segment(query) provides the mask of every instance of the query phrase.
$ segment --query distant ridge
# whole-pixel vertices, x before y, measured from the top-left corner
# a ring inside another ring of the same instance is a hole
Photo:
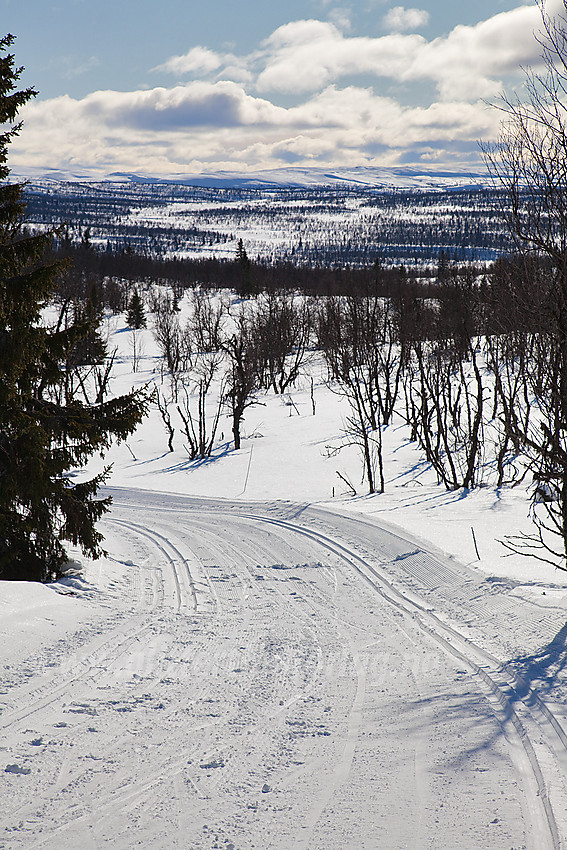
[[[226,171],[171,175],[167,177],[157,177],[126,172],[116,172],[97,177],[57,170],[49,171],[34,169],[16,176],[34,180],[47,180],[57,182],[111,182],[151,184],[172,184],[205,188],[229,189],[330,188],[349,187],[363,189],[441,191],[456,189],[482,189],[489,185],[488,175],[484,172],[439,170],[408,167],[359,166],[348,168],[312,168],[290,167],[252,172],[238,172]]]

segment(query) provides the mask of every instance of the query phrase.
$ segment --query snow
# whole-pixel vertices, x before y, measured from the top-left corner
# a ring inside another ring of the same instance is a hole
[[[0,590],[0,635],[2,639],[0,786],[0,847],[224,848],[326,848],[560,848],[567,839],[567,685],[564,674],[566,585],[561,572],[533,559],[506,554],[500,540],[529,527],[527,494],[523,488],[447,493],[438,483],[398,418],[385,433],[386,493],[366,496],[360,455],[354,446],[335,451],[343,439],[346,403],[327,386],[322,361],[314,352],[305,375],[287,396],[262,395],[246,415],[242,450],[232,450],[229,419],[223,416],[211,459],[189,462],[177,419],[173,453],[167,450],[167,433],[156,409],[131,438],[88,466],[90,475],[111,461],[112,512],[101,522],[109,555],[93,563],[74,550],[69,576],[51,586],[4,582]],[[118,347],[113,392],[164,380],[150,330],[138,331],[139,370],[132,372],[132,334],[118,316],[105,323],[111,349]]]
[[[47,172],[42,168],[29,167],[24,171],[14,173],[17,178],[32,178],[36,180],[74,182],[98,182],[102,180],[110,182],[163,183],[219,188],[334,187],[365,187],[412,190],[429,190],[484,186],[491,184],[486,171],[454,171],[430,168],[360,166],[351,168],[289,167],[261,171],[239,172],[220,171],[195,174],[176,173],[158,179],[149,175],[116,172],[94,178],[70,171],[54,170]]]

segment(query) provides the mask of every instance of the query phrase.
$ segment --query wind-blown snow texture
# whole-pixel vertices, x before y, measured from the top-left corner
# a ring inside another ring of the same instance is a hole
[[[74,553],[76,570],[50,587],[6,582],[0,592],[3,671],[1,680],[0,847],[9,848],[282,848],[559,848],[567,838],[565,585],[561,573],[527,558],[507,557],[498,539],[528,526],[526,493],[516,490],[446,493],[438,486],[398,419],[385,433],[386,494],[364,497],[360,458],[352,446],[335,455],[347,410],[324,383],[322,365],[315,357],[308,369],[314,380],[314,415],[308,374],[287,397],[266,396],[246,414],[243,449],[231,451],[229,419],[222,418],[217,446],[208,461],[190,463],[177,430],[172,454],[157,410],[126,444],[111,449],[113,509],[102,524],[109,556],[93,563]],[[114,391],[162,378],[150,330],[136,332],[140,371],[132,373],[132,335],[120,318],[107,319],[110,347],[119,346]],[[352,499],[337,471],[359,491]]]

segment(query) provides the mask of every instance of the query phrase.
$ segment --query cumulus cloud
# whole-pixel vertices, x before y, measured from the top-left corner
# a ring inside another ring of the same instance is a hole
[[[502,90],[502,77],[517,72],[520,67],[538,62],[541,49],[534,36],[541,22],[537,7],[523,6],[511,11],[499,14],[472,27],[458,25],[446,38],[438,38],[424,45],[414,59],[407,73],[407,79],[423,79],[428,77],[437,83],[441,97],[451,99],[457,97],[468,100],[477,97],[492,97]]]
[[[126,132],[129,128],[152,132],[184,130],[208,127],[236,127],[242,125],[253,125],[259,128],[263,125],[285,121],[286,111],[266,100],[248,95],[240,85],[229,81],[213,83],[196,81],[169,89],[160,87],[149,90],[132,92],[102,91],[92,93],[81,100],[74,100],[66,96],[52,100],[28,104],[26,120],[48,128],[57,124],[57,115],[63,116],[66,122],[72,117],[72,124],[78,128],[96,121],[102,129],[113,130],[120,127]],[[72,126],[65,129],[72,132]]]
[[[314,20],[292,22],[277,29],[265,43],[265,64],[257,78],[258,91],[306,92],[318,90],[332,81],[351,75],[370,74],[401,79],[413,56],[426,42],[421,36],[415,35],[404,36],[396,34],[374,39],[366,37],[345,37],[333,24]]]
[[[378,38],[346,36],[332,23],[316,20],[294,21],[279,28],[262,44],[262,53],[254,57],[258,67],[256,86],[259,92],[280,92],[293,93],[314,92],[331,83],[350,76],[367,75],[387,79],[399,84],[429,81],[435,84],[442,99],[491,97],[502,90],[503,77],[518,71],[519,67],[537,62],[541,49],[533,35],[541,23],[538,6],[521,6],[508,12],[501,13],[474,26],[458,26],[446,36],[427,41],[422,35],[396,32]],[[401,23],[421,18],[422,10],[397,7],[389,13]]]
[[[14,143],[14,162],[45,168],[86,169],[95,174],[116,171],[135,171],[165,176],[202,170],[268,168],[286,162],[352,164],[371,161],[373,151],[381,151],[381,163],[393,163],[422,145],[443,147],[492,134],[494,117],[478,104],[434,104],[427,108],[405,108],[392,98],[377,96],[371,88],[329,86],[298,105],[284,108],[247,93],[243,87],[231,82],[204,83],[197,82],[171,89],[157,88],[142,92],[96,92],[79,101],[66,97],[28,104],[24,109],[25,131]]]
[[[347,8],[335,8],[329,12],[329,20],[339,29],[345,32],[350,31],[352,26],[352,22],[351,18],[352,14],[352,10]]]
[[[216,53],[204,47],[198,46],[188,51],[188,53],[172,57],[162,64],[152,70],[178,75],[195,74],[206,74],[216,70],[222,65],[222,58]]]
[[[394,32],[399,32],[413,30],[427,24],[430,16],[427,11],[415,8],[407,9],[401,6],[395,6],[383,17],[383,25],[385,29]]]
[[[472,26],[458,26],[446,36],[430,40],[416,33],[400,32],[403,21],[409,26],[410,14],[421,10],[396,7],[398,30],[380,37],[354,36],[330,21],[300,20],[279,27],[249,56],[221,54],[196,46],[182,56],[173,56],[156,69],[163,73],[197,76],[187,83],[131,92],[99,91],[77,101],[68,97],[32,102],[23,109],[24,130],[13,146],[13,165],[87,170],[100,174],[111,171],[137,171],[162,176],[203,170],[269,168],[285,162],[353,165],[376,161],[384,164],[428,158],[432,161],[474,158],[477,139],[494,139],[499,121],[498,112],[488,109],[480,99],[498,92],[504,79],[537,60],[541,49],[532,35],[541,23],[537,6],[521,6]],[[404,86],[418,86],[427,81],[437,88],[421,105],[404,103]],[[285,107],[275,101],[285,92]]]

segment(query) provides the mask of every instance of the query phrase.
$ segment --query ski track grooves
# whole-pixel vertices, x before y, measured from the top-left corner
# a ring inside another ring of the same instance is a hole
[[[196,612],[198,608],[197,595],[195,585],[187,560],[180,551],[168,540],[162,535],[154,531],[150,531],[146,528],[136,523],[111,518],[109,521],[113,524],[134,530],[140,536],[151,541],[164,556],[171,567],[175,585],[175,608],[178,613],[186,607],[187,591],[187,583],[190,589],[191,606]]]
[[[544,776],[525,721],[521,719],[514,705],[520,702],[528,711],[528,718],[540,728],[545,727],[552,731],[555,741],[546,740],[559,763],[567,765],[567,737],[560,722],[534,689],[530,688],[525,696],[517,692],[523,683],[515,673],[436,616],[434,612],[418,601],[415,594],[408,595],[395,586],[384,571],[371,564],[352,549],[314,528],[298,525],[297,519],[305,520],[305,508],[292,516],[295,522],[249,513],[235,512],[234,519],[246,520],[278,528],[306,537],[340,558],[352,568],[384,599],[404,615],[408,616],[433,638],[443,650],[464,664],[481,681],[486,693],[492,698],[491,707],[508,740],[521,746],[524,756],[520,768],[527,786],[528,816],[525,821],[534,829],[534,846],[560,850],[562,842]],[[419,567],[427,580],[428,560],[435,564],[429,555],[418,548],[401,557],[423,558],[423,567]],[[312,819],[307,834],[302,836],[301,847],[306,847],[319,819],[325,808],[324,804],[318,806],[318,817]],[[151,533],[133,523],[120,522],[149,537],[165,541],[162,535]],[[349,774],[344,766],[335,771],[336,776]]]
[[[496,659],[474,645],[450,626],[440,621],[434,613],[407,596],[394,586],[386,575],[353,551],[319,532],[284,521],[250,514],[248,518],[257,522],[268,523],[308,537],[343,559],[385,599],[403,613],[417,619],[420,626],[448,652],[468,666],[470,670],[480,678],[488,692],[495,697],[502,710],[494,712],[505,733],[509,734],[511,724],[524,751],[537,789],[536,801],[530,806],[532,815],[538,820],[540,825],[534,838],[537,848],[549,847],[560,850],[562,843],[542,771],[527,729],[514,708],[510,693],[517,693],[518,678],[504,667],[509,677],[504,688],[478,661],[482,661],[493,666]],[[535,706],[550,724],[564,752],[556,753],[558,760],[563,762],[567,753],[567,737],[559,721],[532,688],[526,697],[520,697],[523,704],[529,708]],[[540,842],[545,835],[546,839],[545,846]],[[302,847],[307,847],[307,843],[302,843]],[[541,806],[536,805],[539,799]]]
[[[567,736],[561,722],[533,687],[529,686],[513,669],[439,617],[425,599],[388,573],[386,568],[377,566],[354,541],[332,537],[333,512],[310,513],[302,506],[266,505],[267,516],[253,512],[252,504],[226,504],[225,513],[235,527],[259,526],[302,538],[327,551],[356,573],[406,624],[416,626],[430,637],[443,652],[467,667],[479,683],[512,751],[512,759],[524,785],[523,804],[526,830],[532,829],[531,844],[538,850],[561,850],[566,818],[558,825],[555,814],[566,796],[565,782],[560,783],[557,800],[551,799],[544,757],[551,756],[563,779],[567,772]],[[165,567],[159,570],[162,584],[156,589],[156,572],[147,573],[152,589],[151,605],[143,606],[148,584],[140,581],[140,568],[134,566],[132,594],[138,605],[135,622],[122,631],[118,626],[89,645],[89,655],[59,683],[50,676],[29,688],[30,703],[1,716],[1,727],[7,728],[72,695],[75,685],[93,679],[109,657],[114,661],[145,636],[147,627],[141,615],[169,607],[169,616],[220,613],[226,609],[262,604],[262,597],[255,593],[254,557],[273,557],[276,551],[289,553],[293,548],[283,535],[275,541],[258,535],[250,543],[243,533],[238,543],[223,531],[222,515],[211,502],[194,500],[190,525],[180,527],[174,520],[179,509],[115,500],[121,516],[106,519],[112,525],[148,542]],[[313,798],[306,821],[293,846],[300,850],[306,850],[333,796],[349,778],[357,744],[357,730],[365,692],[365,669],[355,664],[356,686],[342,748],[334,762],[328,787]],[[139,776],[127,790],[117,786],[101,812],[100,824],[90,837],[97,847],[96,836],[128,807],[142,801],[167,767],[171,777],[174,801],[181,801],[181,771],[187,762],[186,757],[166,756],[158,777]],[[395,539],[410,547],[408,554],[391,557],[392,562],[404,558],[415,559],[414,569],[432,587],[438,586],[434,565],[446,569],[412,542],[399,536]],[[26,846],[40,847],[91,817],[92,811],[74,813],[74,805],[59,811],[64,820],[50,836],[37,838]],[[73,770],[65,762],[45,791],[45,798],[73,779]],[[129,511],[141,508],[156,517],[151,528],[126,518]],[[324,596],[315,585],[302,599],[314,611],[325,606]],[[207,551],[207,563],[217,554],[227,576],[214,577],[202,558]],[[311,623],[302,607],[288,614],[307,630]],[[311,689],[307,680],[301,693],[280,704],[282,713]],[[329,609],[326,617],[351,628],[365,628],[343,620]],[[325,566],[320,572],[331,588],[338,578]],[[287,600],[278,583],[270,591]],[[29,808],[31,804],[23,803],[11,816]],[[190,535],[203,535],[194,545]],[[200,789],[193,783],[197,797]]]
[[[533,689],[529,689],[527,696],[519,696],[518,688],[522,683],[515,673],[436,616],[431,610],[417,600],[415,594],[407,595],[393,585],[389,576],[348,547],[317,530],[288,521],[250,513],[235,512],[234,519],[246,520],[278,528],[306,537],[340,558],[352,568],[384,599],[404,615],[408,616],[433,638],[444,651],[463,663],[482,683],[486,693],[496,701],[498,707],[491,703],[492,709],[508,740],[519,745],[524,754],[520,770],[528,787],[525,797],[529,810],[526,821],[534,830],[534,847],[560,850],[562,842],[544,776],[528,730],[514,706],[519,700],[529,713],[529,718],[541,728],[544,724],[554,732],[555,743],[548,742],[557,760],[563,764],[567,763],[567,737],[558,719]],[[171,544],[161,535],[130,522],[116,521],[154,540],[163,552],[162,543]],[[325,808],[325,804],[317,806],[317,817],[312,818],[307,833],[302,836],[301,847],[305,849]],[[422,555],[424,560],[423,572],[426,573],[430,556],[418,548],[401,557],[413,558]],[[337,777],[349,774],[344,766],[334,772],[337,778],[333,791],[340,784]],[[305,507],[292,518],[305,520]],[[173,560],[164,552],[170,561],[177,575],[177,568]],[[497,673],[486,670],[496,667]],[[331,790],[326,799],[332,796]]]

